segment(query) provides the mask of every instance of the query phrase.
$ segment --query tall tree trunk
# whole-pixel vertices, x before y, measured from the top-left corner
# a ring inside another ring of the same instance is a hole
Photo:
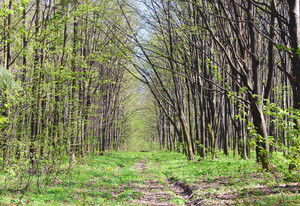
[[[253,119],[253,123],[257,130],[257,132],[260,137],[257,137],[257,142],[259,149],[259,154],[263,169],[269,170],[270,168],[269,155],[268,140],[267,127],[265,117],[263,113],[262,106],[263,103],[261,99],[262,97],[261,78],[259,69],[260,67],[260,63],[258,53],[257,37],[257,33],[254,27],[254,18],[255,14],[253,10],[253,6],[250,0],[248,2],[248,22],[249,32],[251,43],[251,58],[252,64],[253,86],[253,92],[250,98],[250,102],[252,111]]]
[[[290,19],[288,27],[289,29],[290,37],[290,41],[292,49],[292,53],[293,53],[291,57],[292,65],[292,76],[290,79],[292,85],[293,91],[294,108],[299,110],[300,108],[300,57],[299,53],[300,49],[299,47],[300,43],[300,0],[287,0],[289,5],[289,9]],[[300,120],[295,123],[297,124],[297,128],[300,128]]]
[[[7,34],[6,41],[6,69],[9,70],[10,70],[11,58],[11,45],[12,39],[10,38],[12,38],[11,34],[12,30],[12,13],[11,11],[8,15],[7,20],[7,32],[6,36]],[[12,10],[13,0],[9,0],[8,5],[8,9],[11,10]]]
[[[32,95],[33,99],[32,101],[31,114],[32,112],[31,119],[31,140],[29,152],[32,166],[32,170],[33,169],[36,161],[35,157],[36,153],[36,142],[38,134],[38,118],[39,108],[38,110],[39,104],[39,84],[38,86],[39,78],[38,76],[39,72],[39,65],[38,67],[39,61],[39,37],[40,17],[40,0],[36,0],[35,7],[36,5],[35,26],[35,49],[34,66],[33,70]]]
[[[292,49],[291,64],[292,62],[292,77],[289,78],[292,86],[293,91],[294,109],[299,110],[300,110],[300,53],[299,55],[300,49],[300,0],[287,0],[289,7],[289,14],[290,19],[288,27],[289,29],[290,38],[290,42]],[[294,161],[295,160],[292,160],[289,166],[290,171],[291,170],[296,168]],[[296,128],[296,129],[300,129],[300,120],[298,119],[299,120],[295,120]],[[293,159],[296,159],[298,154],[294,154],[294,155]],[[297,153],[300,153],[299,149]],[[291,143],[294,144],[294,142]]]
[[[77,120],[78,116],[77,115],[76,86],[76,64],[77,54],[78,34],[78,21],[76,17],[74,17],[73,20],[73,34],[72,55],[72,59],[71,66],[72,72],[71,89],[71,93],[70,97],[71,105],[70,113],[71,117],[71,123],[72,127],[70,128],[71,132],[71,162],[76,161],[76,145],[78,141],[77,132]],[[76,10],[77,6],[75,1],[74,6],[74,10]]]

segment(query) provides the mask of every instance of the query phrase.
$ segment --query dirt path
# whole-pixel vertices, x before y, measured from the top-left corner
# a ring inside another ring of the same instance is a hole
[[[148,176],[147,179],[142,185],[134,184],[132,186],[135,190],[139,191],[144,195],[140,199],[136,199],[132,201],[133,204],[142,205],[160,206],[181,205],[186,205],[185,202],[188,202],[190,195],[191,194],[187,192],[179,186],[177,184],[171,183],[166,180],[164,184],[163,184],[158,181],[152,180]],[[144,160],[139,162],[134,166],[139,174],[138,175],[144,176],[146,172],[147,168],[147,164],[148,160]],[[194,204],[187,204],[192,205]]]
[[[137,183],[133,183],[129,186],[136,191],[140,192],[142,195],[137,199],[132,200],[131,203],[135,205],[163,206],[180,205],[188,205],[192,206],[199,205],[231,205],[240,204],[244,202],[251,202],[251,198],[258,198],[257,196],[280,193],[284,191],[288,191],[291,193],[296,193],[299,189],[299,184],[297,183],[286,185],[286,184],[279,186],[270,187],[261,185],[251,188],[245,188],[238,192],[231,188],[224,189],[225,186],[231,183],[227,177],[219,177],[215,179],[216,180],[211,182],[205,181],[199,181],[194,188],[187,185],[183,182],[174,182],[174,180],[157,181],[156,179],[151,177],[152,175],[149,171],[147,166],[148,160],[147,159],[137,162],[134,166],[137,174],[135,175],[145,178],[144,182],[139,184]],[[253,178],[261,178],[259,177],[253,176]],[[199,193],[203,193],[200,198]],[[239,196],[243,196],[245,198],[239,198]]]

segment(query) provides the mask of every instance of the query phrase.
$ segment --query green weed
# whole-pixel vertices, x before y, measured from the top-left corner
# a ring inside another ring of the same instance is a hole
[[[282,168],[288,168],[281,165],[287,162],[281,161],[275,161],[274,157],[285,159],[280,154],[276,154],[272,157],[275,173],[267,173],[262,171],[254,159],[246,160],[241,159],[232,155],[228,156],[218,154],[219,159],[213,160],[207,159],[200,162],[196,161],[187,161],[183,154],[172,152],[111,152],[99,157],[87,158],[86,162],[81,164],[75,164],[69,171],[65,170],[62,172],[45,187],[40,192],[35,184],[31,185],[27,191],[17,190],[16,186],[9,188],[5,187],[3,180],[0,184],[0,205],[19,205],[23,204],[30,205],[131,205],[130,201],[142,199],[144,196],[143,191],[139,191],[137,187],[144,187],[146,181],[152,181],[165,187],[165,191],[171,198],[164,198],[160,201],[167,201],[172,205],[184,205],[186,201],[201,200],[201,204],[219,204],[218,199],[228,199],[227,204],[256,205],[297,205],[300,201],[299,193],[297,191],[297,187],[293,188],[277,187],[278,183],[285,184],[299,179],[299,172],[288,172]],[[180,194],[176,194],[169,189],[170,185],[178,181],[185,181],[193,190],[193,196],[192,200],[185,199]],[[145,168],[136,169],[136,162],[144,161]],[[157,189],[149,192],[152,194],[161,190]],[[0,174],[2,180],[4,174]],[[39,181],[43,181],[42,175]]]

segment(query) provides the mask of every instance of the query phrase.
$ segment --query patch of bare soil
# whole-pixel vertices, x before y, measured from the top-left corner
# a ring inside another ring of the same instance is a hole
[[[146,170],[147,166],[146,168],[146,162],[147,164],[148,160],[145,160],[137,162],[134,166],[137,170],[137,171],[141,172],[145,170]]]
[[[132,183],[131,187],[132,187],[136,190],[142,193],[143,195],[140,199],[136,199],[131,202],[132,203],[137,205],[166,206],[179,205],[174,203],[169,202],[173,199],[171,198],[181,197],[179,198],[187,201],[190,197],[191,193],[190,192],[185,190],[187,188],[182,188],[180,184],[172,183],[168,181],[167,180],[165,184],[163,184],[157,181],[151,180],[147,180],[141,185]],[[148,160],[146,160],[138,162],[135,166],[135,167],[139,173],[143,173],[147,168],[146,164]]]

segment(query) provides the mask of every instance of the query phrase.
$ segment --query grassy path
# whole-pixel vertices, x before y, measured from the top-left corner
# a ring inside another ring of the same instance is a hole
[[[299,182],[299,172],[291,173],[288,179],[282,172],[277,171],[275,179],[273,174],[261,172],[254,160],[242,160],[238,158],[220,156],[217,160],[210,160],[189,162],[182,154],[167,152],[140,153],[130,152],[113,152],[88,160],[83,164],[77,164],[68,173],[63,172],[46,187],[40,188],[40,193],[37,192],[35,180],[24,196],[16,188],[6,188],[0,184],[0,205],[163,205],[260,205],[300,205]]]
[[[189,197],[182,188],[166,180],[158,180],[152,174],[148,172],[149,168],[146,163],[150,163],[148,159],[136,163],[134,166],[137,171],[137,176],[142,176],[145,180],[143,183],[133,186],[134,189],[142,193],[142,198],[138,198],[130,202],[137,205],[167,206],[172,204],[177,205],[183,204],[188,201]]]

